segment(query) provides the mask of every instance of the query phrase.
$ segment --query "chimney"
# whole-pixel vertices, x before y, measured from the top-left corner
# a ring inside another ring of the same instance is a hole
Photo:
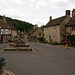
[[[52,16],[50,16],[50,21],[52,21]]]
[[[74,17],[75,15],[75,9],[73,9],[72,13],[72,17]]]
[[[34,28],[38,28],[38,25],[36,24],[35,23]]]
[[[66,16],[70,16],[70,10],[66,10]]]
[[[5,23],[6,23],[6,19],[4,14],[3,18],[2,18]]]

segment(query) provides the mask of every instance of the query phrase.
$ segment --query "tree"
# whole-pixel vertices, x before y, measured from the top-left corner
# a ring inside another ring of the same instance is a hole
[[[69,38],[70,41],[72,46],[75,46],[75,35],[71,35]]]

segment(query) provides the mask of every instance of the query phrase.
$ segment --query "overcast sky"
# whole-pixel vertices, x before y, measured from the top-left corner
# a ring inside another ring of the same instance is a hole
[[[38,26],[44,25],[49,21],[49,17],[52,16],[53,19],[56,18],[60,17],[65,15],[65,10],[71,10],[71,12],[74,8],[75,10],[75,0],[0,0],[0,15],[5,15],[7,17],[11,17],[12,18],[21,20],[29,22],[35,25],[36,24],[40,25]]]

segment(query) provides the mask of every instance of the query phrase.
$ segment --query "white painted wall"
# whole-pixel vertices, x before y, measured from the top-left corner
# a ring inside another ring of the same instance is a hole
[[[1,29],[1,34],[11,34],[11,29]]]

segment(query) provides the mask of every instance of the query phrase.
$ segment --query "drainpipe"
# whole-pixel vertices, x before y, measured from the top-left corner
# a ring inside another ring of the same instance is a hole
[[[1,26],[0,28],[0,41],[1,39]]]
[[[71,25],[70,27],[70,36],[71,34]]]

